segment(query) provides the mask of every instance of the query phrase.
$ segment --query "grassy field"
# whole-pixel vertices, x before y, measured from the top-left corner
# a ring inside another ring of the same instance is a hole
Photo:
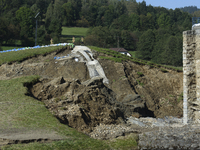
[[[84,36],[82,37],[86,36],[86,34],[89,28],[74,27],[62,27],[62,31],[61,35],[74,36]]]
[[[18,51],[13,52],[1,53],[0,56],[0,65],[4,63],[17,62],[19,62],[25,59],[26,58],[35,56],[43,54],[46,54],[56,50],[60,48],[64,48],[67,46],[53,46],[51,47],[47,47],[34,49],[30,49]]]
[[[0,113],[1,117],[0,118],[0,125],[1,129],[15,128],[42,129],[40,128],[51,131],[55,131],[62,135],[66,136],[67,138],[66,140],[58,141],[50,143],[42,143],[44,144],[39,143],[21,144],[5,146],[1,149],[10,150],[14,149],[27,150],[32,150],[36,149],[47,150],[61,150],[66,149],[64,150],[93,149],[98,150],[107,149],[111,149],[115,148],[120,149],[124,149],[135,148],[137,144],[136,140],[138,139],[134,136],[125,139],[113,141],[107,141],[97,140],[90,138],[86,135],[78,132],[74,129],[62,124],[47,110],[42,102],[38,101],[31,97],[26,96],[28,92],[26,87],[24,87],[24,84],[28,84],[36,82],[40,78],[37,76],[26,76],[28,77],[23,77],[15,79],[7,80],[0,80]]]
[[[15,145],[10,147],[14,149],[35,149],[33,148],[40,149],[79,149],[79,147],[83,147],[80,149],[91,149],[96,148],[94,149],[108,148],[109,146],[104,144],[104,142],[92,139],[87,136],[76,131],[72,129],[67,126],[62,124],[47,110],[42,102],[36,100],[31,97],[24,95],[28,92],[26,87],[23,86],[24,83],[33,83],[38,80],[38,76],[31,76],[27,77],[24,77],[10,80],[6,80],[0,81],[0,103],[1,101],[0,110],[1,108],[0,115],[1,113],[0,122],[0,127],[4,129],[9,127],[10,128],[20,128],[39,129],[43,128],[46,130],[55,130],[61,134],[70,138],[59,142],[55,142],[48,144],[42,144],[36,143],[25,145]],[[9,146],[6,146],[4,149],[8,148]]]
[[[62,27],[62,31],[61,38],[60,37],[61,42],[62,42],[72,43],[72,38],[75,37],[75,43],[80,43],[81,39],[81,37],[85,37],[87,32],[89,28],[73,27]]]

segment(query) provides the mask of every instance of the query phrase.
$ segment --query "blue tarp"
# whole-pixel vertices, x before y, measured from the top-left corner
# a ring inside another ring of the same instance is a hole
[[[0,51],[0,53],[12,52],[13,51],[18,51],[30,49],[33,49],[45,47],[56,46],[63,46],[70,45],[75,46],[71,43],[61,43],[57,44],[54,44],[42,46],[36,45],[38,46],[30,47],[26,47],[17,49],[15,48],[10,50],[6,50]]]

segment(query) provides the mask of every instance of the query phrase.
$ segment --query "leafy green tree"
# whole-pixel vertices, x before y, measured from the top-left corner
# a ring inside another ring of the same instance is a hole
[[[141,58],[139,59],[151,60],[152,56],[151,52],[153,51],[155,42],[155,37],[154,32],[150,29],[146,31],[145,31],[139,39],[139,41],[137,45],[137,48],[138,52],[136,53],[136,57]]]
[[[140,3],[139,1],[138,6],[137,13],[140,15],[146,15],[147,13],[147,9],[146,2],[144,0]]]
[[[148,12],[146,16],[144,15],[140,15],[140,30],[144,31],[150,29],[154,29],[154,25],[155,27],[154,22],[153,16],[149,13]]]
[[[49,4],[51,1],[52,0],[36,0],[36,3],[35,0],[34,1],[34,5],[35,3],[37,7],[38,8],[40,13],[43,14],[45,14],[47,10],[47,8]],[[44,19],[43,16],[44,16],[46,15],[41,15],[42,17],[42,19]]]
[[[122,15],[127,13],[127,9],[125,3],[122,1],[118,1],[115,6],[114,9],[115,7],[114,11],[115,9],[115,17],[117,18]]]
[[[174,36],[170,36],[166,44],[165,50],[163,54],[165,56],[164,59],[165,64],[170,65],[170,64],[172,65],[176,65],[176,61],[178,44],[177,38]]]
[[[140,26],[140,19],[138,15],[134,13],[129,16],[129,20],[130,20],[128,29],[131,31],[134,31],[139,30]]]
[[[164,38],[160,38],[162,39],[157,39],[159,40],[155,42],[154,48],[151,55],[152,55],[152,57],[151,61],[152,61],[159,64],[165,64],[165,60],[166,62],[164,51],[165,51],[166,39]]]
[[[98,11],[95,25],[98,26],[103,26],[104,25],[103,22],[104,15],[107,7],[106,6],[102,6],[100,7],[99,7]]]
[[[98,10],[98,6],[97,5],[93,5],[89,7],[89,16],[85,16],[86,20],[88,21],[90,25],[95,25],[96,20],[98,13],[97,15]]]
[[[187,12],[193,14],[191,13],[195,13],[193,12],[200,10],[196,7],[198,6],[187,6],[179,9],[183,10],[181,11]]]
[[[0,46],[3,42],[3,39],[4,41],[6,36],[7,38],[7,29],[8,23],[6,19],[2,17],[0,17]]]
[[[200,17],[200,9],[199,11],[195,11],[192,15],[194,17]]]
[[[49,42],[45,41],[46,34],[45,27],[44,26],[40,26],[37,31],[37,44],[40,45],[49,44],[50,39],[48,39],[48,41]]]
[[[49,29],[50,24],[52,19],[53,14],[53,10],[54,6],[53,8],[53,2],[51,2],[48,7],[47,9],[45,21],[45,27],[48,34],[52,33],[51,32]]]
[[[126,1],[126,6],[128,14],[128,15],[132,15],[130,14],[134,13],[136,14],[137,12],[138,2],[137,4],[136,0],[128,0],[130,1]]]
[[[6,3],[6,0],[0,0],[0,16],[1,16],[3,12],[7,9],[8,5],[8,3]]]
[[[34,13],[29,9],[31,8],[24,7],[20,7],[20,8],[16,13],[16,17],[20,25],[20,37],[22,41],[23,44],[26,45],[33,45],[34,43],[34,39],[33,28],[35,24],[33,17],[34,19]]]
[[[74,11],[73,13],[73,7],[71,3],[69,2],[65,3],[64,3],[62,7],[64,8],[64,16],[63,25],[68,26],[72,26],[73,24],[73,19],[74,21],[73,15]]]
[[[82,4],[81,0],[68,0],[68,3],[69,1],[72,5],[74,9],[74,15],[73,13],[74,19],[74,23],[75,21],[80,19],[80,15]]]
[[[164,13],[162,14],[161,14],[157,20],[157,23],[160,28],[166,28],[170,27],[171,23],[171,19],[170,16],[165,13]]]
[[[63,6],[62,8],[63,2],[60,0],[55,0],[55,3],[50,3],[47,9],[47,11],[45,21],[45,27],[48,34],[51,34],[51,37],[55,38],[54,42],[58,42],[62,31],[62,24],[63,10]]]
[[[120,42],[121,46],[122,47],[128,50],[135,50],[136,48],[136,39],[134,39],[134,36],[132,32],[131,34],[131,32],[126,30],[122,30],[121,33],[121,44]]]
[[[122,15],[118,18],[113,21],[111,25],[111,29],[112,28],[123,30],[128,30],[129,24],[130,21],[128,16],[125,14]]]
[[[113,5],[109,5],[107,10],[106,10],[103,18],[103,22],[105,26],[110,26],[113,21],[114,17],[115,19],[114,6]]]

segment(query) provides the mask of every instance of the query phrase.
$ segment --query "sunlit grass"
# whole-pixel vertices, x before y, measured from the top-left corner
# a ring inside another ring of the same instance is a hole
[[[16,48],[23,48],[21,47],[14,47],[6,46],[2,46],[0,47],[4,50],[10,50]]]
[[[28,94],[28,90],[24,85],[36,83],[40,76],[28,76],[9,80],[0,80],[0,114],[1,115],[0,120],[0,128],[3,129],[15,128],[40,129],[44,129],[50,132],[55,130],[59,134],[67,138],[64,140],[48,143],[37,143],[23,144],[9,145],[0,148],[7,150],[33,150],[37,149],[42,150],[76,150],[81,149],[86,150],[91,149],[100,150],[105,149],[103,150],[113,149],[113,147],[119,149],[123,149],[134,148],[138,145],[135,143],[135,139],[126,139],[113,142],[105,142],[107,141],[93,139],[86,135],[75,130],[71,128],[66,125],[62,124],[48,111],[43,103],[27,95]]]
[[[166,69],[173,70],[178,72],[182,72],[182,67],[168,66],[169,65],[156,64],[156,63],[144,60],[138,59],[134,57],[130,57],[126,55],[122,54],[120,54],[120,53],[109,49],[96,47],[94,46],[90,46],[89,45],[90,49],[97,51],[106,55],[108,56],[98,56],[100,57],[98,58],[111,60],[117,62],[130,61],[134,62],[138,64],[144,65],[148,65],[152,67],[159,68],[161,69],[161,71]],[[136,52],[132,53],[133,54]]]
[[[15,61],[19,62],[24,60],[25,59],[29,57],[31,57],[35,56],[49,53],[57,50],[61,48],[66,48],[66,46],[53,46],[51,47],[46,47],[34,49],[30,49],[18,51],[8,52],[4,53],[0,53],[0,65],[6,63],[15,62]]]
[[[75,27],[62,27],[62,35],[69,35],[73,36],[71,35],[78,36],[86,36],[86,34],[89,28]]]

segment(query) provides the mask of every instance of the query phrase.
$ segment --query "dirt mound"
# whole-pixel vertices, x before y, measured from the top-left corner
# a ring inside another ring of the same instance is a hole
[[[101,123],[106,124],[116,124],[123,123],[126,119],[128,117],[132,116],[137,118],[142,116],[157,117],[171,116],[180,117],[182,116],[182,93],[183,89],[182,84],[183,79],[182,74],[169,70],[165,73],[157,68],[152,68],[146,65],[139,65],[129,61],[121,63],[117,63],[110,60],[103,60],[98,58],[98,53],[95,53],[95,58],[97,58],[103,69],[107,78],[109,79],[109,85],[105,85],[102,83],[102,79],[97,79],[90,80],[86,64],[82,62],[75,62],[74,59],[68,59],[59,61],[52,59],[56,56],[63,56],[69,54],[71,50],[66,50],[64,51],[57,52],[44,56],[40,56],[26,60],[21,63],[5,64],[0,67],[0,80],[9,79],[29,75],[37,75],[41,76],[40,82],[35,85],[28,87],[32,96],[39,100],[44,101],[47,107],[61,122],[77,129],[88,133]]]
[[[95,127],[101,123],[106,124],[115,124],[124,123],[125,119],[131,115],[143,116],[147,115],[148,110],[145,105],[145,103],[139,96],[127,95],[126,100],[124,103],[116,101],[116,94],[110,89],[103,84],[103,79],[98,77],[89,80],[81,83],[79,80],[66,79],[61,77],[51,80],[47,80],[43,79],[32,87],[31,86],[30,91],[34,97],[44,102],[46,106],[61,122],[79,130],[88,133],[92,131],[94,127]]]

